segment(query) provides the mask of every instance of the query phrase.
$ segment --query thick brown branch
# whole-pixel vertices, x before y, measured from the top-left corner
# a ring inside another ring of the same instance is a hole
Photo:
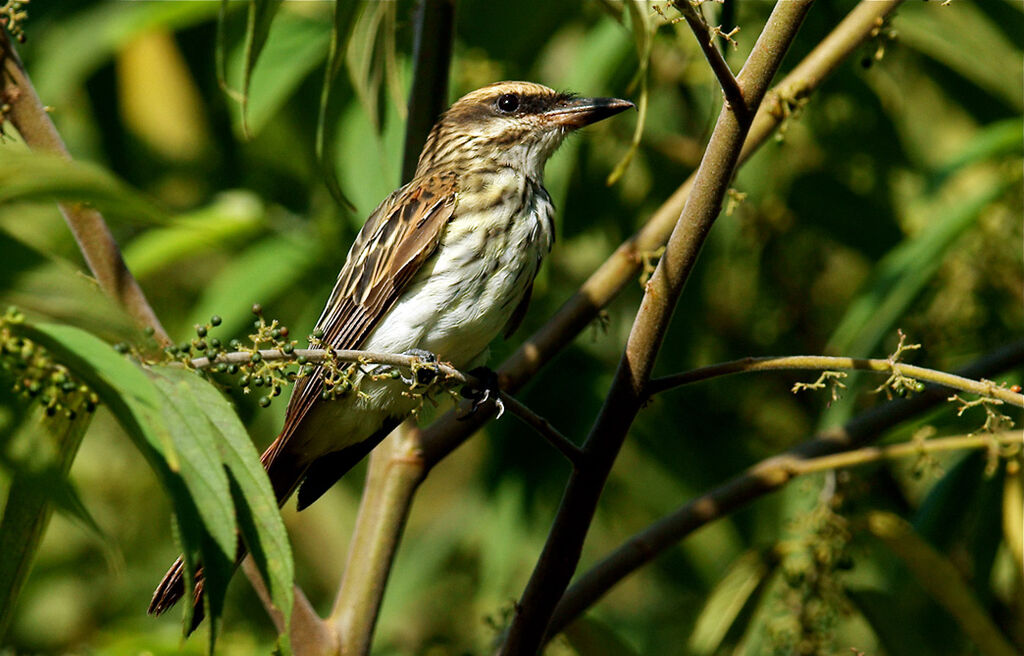
[[[662,258],[649,282],[608,396],[584,446],[588,464],[572,474],[543,551],[522,596],[502,649],[501,654],[534,654],[540,649],[552,614],[578,563],[584,540],[606,480],[626,434],[645,398],[644,391],[676,302],[693,267],[701,247],[719,211],[739,160],[749,124],[737,116],[737,111],[755,112],[811,4],[811,0],[789,0],[777,3],[738,79],[745,95],[745,108],[723,108],[695,180],[694,185]]]
[[[942,388],[933,386],[915,397],[884,404],[856,417],[843,426],[826,432],[779,455],[761,462],[719,486],[687,503],[632,538],[587,571],[567,590],[553,617],[549,635],[555,635],[624,578],[702,526],[727,515],[788,483],[803,464],[813,459],[856,449],[879,438],[883,432],[944,402],[947,396]],[[966,379],[990,377],[1024,363],[1024,340],[995,351],[958,372]]]
[[[88,266],[102,289],[129,313],[140,327],[152,327],[157,340],[166,346],[170,340],[136,280],[126,266],[118,245],[100,213],[82,203],[62,202],[58,205]],[[55,154],[70,159],[70,155],[33,86],[5,30],[0,27],[0,59],[3,67],[0,97],[9,108],[5,115],[31,149]]]

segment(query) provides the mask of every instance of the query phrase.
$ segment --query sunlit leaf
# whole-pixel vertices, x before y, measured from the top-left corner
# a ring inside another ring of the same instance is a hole
[[[235,128],[247,137],[260,134],[314,69],[324,61],[330,37],[330,27],[325,21],[313,19],[290,12],[282,12],[274,21],[274,26],[264,44],[258,62],[247,74],[244,103],[232,103],[230,107]],[[228,62],[230,72],[245,71],[248,42],[243,42],[231,51]]]
[[[1012,656],[1017,653],[990,618],[953,564],[919,537],[903,519],[891,512],[875,511],[869,514],[867,525],[871,533],[878,538],[897,555],[922,587],[948,612],[983,653],[993,656]]]
[[[184,322],[185,326],[204,324],[215,314],[224,318],[220,330],[226,335],[238,335],[251,326],[252,319],[251,308],[253,303],[267,304],[294,287],[319,260],[315,247],[307,242],[278,235],[257,241],[239,255],[215,277],[209,281],[200,299],[190,310]]]
[[[259,198],[250,192],[235,191],[222,193],[208,206],[174,217],[169,225],[144,232],[124,249],[125,261],[136,278],[143,279],[178,261],[197,256],[209,251],[222,249],[240,240],[248,240],[265,228],[264,208]]]
[[[266,43],[274,17],[283,0],[249,0],[249,4],[244,42],[242,97],[241,107],[243,132],[246,136],[250,135],[247,119],[250,85],[254,68]]]
[[[68,160],[59,156],[45,153],[16,150],[10,147],[0,148],[0,203],[43,200],[89,202],[106,212],[135,221],[164,223],[168,220],[168,215],[151,200],[104,169],[88,162]]]
[[[762,584],[771,571],[762,554],[755,551],[748,551],[734,561],[726,575],[718,583],[707,598],[694,627],[689,644],[690,649],[696,654],[710,654],[715,653],[742,610],[748,603],[754,593]]]
[[[355,207],[341,190],[337,175],[335,128],[337,124],[340,107],[339,97],[335,90],[337,77],[344,62],[343,55],[347,50],[359,9],[365,5],[355,0],[336,0],[333,11],[333,19],[326,66],[320,96],[316,141],[316,154],[322,177],[327,188],[335,200],[351,211],[355,211]]]
[[[214,445],[229,476],[241,534],[261,573],[275,607],[283,613],[287,621],[291,611],[293,590],[292,583],[294,577],[290,545],[271,485],[259,457],[244,427],[231,407],[216,389],[193,373],[182,369],[165,367],[159,370],[159,375],[174,383],[178,395],[202,413],[201,417],[213,428],[215,439]]]
[[[44,432],[52,438],[52,460],[43,471],[28,471],[16,472],[11,483],[0,523],[0,578],[0,637],[5,634],[20,592],[29,572],[36,552],[48,525],[55,502],[63,509],[100,535],[101,531],[78,497],[66,477],[91,418],[91,413],[79,412],[73,419],[61,414],[50,419],[39,410],[28,418],[26,427],[34,433]]]

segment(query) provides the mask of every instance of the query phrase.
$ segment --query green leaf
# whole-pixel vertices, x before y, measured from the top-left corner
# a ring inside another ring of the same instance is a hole
[[[285,11],[275,21],[273,30],[265,41],[258,63],[251,69],[247,69],[248,42],[244,42],[231,52],[228,63],[230,72],[241,71],[244,82],[244,95],[240,104],[230,106],[234,126],[247,138],[260,133],[281,109],[302,82],[326,57],[330,35],[330,24]]]
[[[265,210],[259,198],[250,192],[235,191],[222,193],[209,205],[174,218],[168,226],[147,231],[130,243],[124,250],[124,259],[137,279],[146,278],[177,262],[219,249],[236,241],[249,240],[265,228]]]
[[[274,17],[284,0],[250,0],[249,5],[244,45],[242,97],[242,120],[243,132],[247,137],[250,135],[246,118],[248,106],[250,86],[254,68],[266,43]]]
[[[215,447],[229,477],[242,537],[263,577],[273,603],[284,615],[287,623],[292,606],[294,574],[290,544],[272,487],[255,449],[245,429],[230,405],[215,388],[194,373],[179,368],[159,367],[153,370],[168,381],[173,381],[179,395],[200,411],[216,437]]]
[[[211,598],[214,602],[224,591],[217,587],[221,571],[229,572],[236,545],[234,513],[226,476],[221,467],[214,448],[205,452],[196,444],[209,436],[209,431],[191,432],[197,425],[184,402],[174,396],[168,397],[143,370],[101,340],[86,332],[74,327],[44,324],[9,323],[12,332],[39,344],[100,396],[147,460],[171,498],[182,538],[182,546],[189,572],[194,572],[199,561],[211,570]]]
[[[1024,111],[1024,81],[1019,75],[1005,73],[1018,70],[1023,53],[982,11],[972,3],[957,3],[947,8],[917,3],[908,3],[902,8],[899,23],[900,42],[933,58],[987,91],[1017,111]]]
[[[916,534],[910,525],[897,515],[880,510],[869,513],[867,525],[871,533],[885,544],[904,563],[920,584],[957,622],[964,631],[984,653],[990,656],[1012,656],[1017,653],[990,618],[986,610],[981,606],[955,566]]]
[[[945,208],[944,213],[935,217],[934,223],[917,235],[908,238],[887,254],[879,263],[865,289],[852,301],[829,341],[825,351],[855,357],[868,357],[886,335],[894,330],[896,323],[932,277],[941,264],[947,252],[961,235],[974,224],[981,211],[1004,194],[1010,185],[1004,182],[996,182],[988,185],[973,195],[950,207]]]
[[[48,255],[0,228],[0,253],[5,254],[0,260],[0,306],[15,306],[29,315],[77,326],[103,336],[113,342],[125,340],[138,333],[136,326],[123,310],[77,267],[62,259]]]
[[[755,592],[767,578],[771,570],[760,553],[756,551],[748,551],[735,560],[727,573],[711,591],[700,614],[697,619],[688,645],[694,654],[711,654],[716,652],[730,629]]]
[[[10,147],[0,148],[0,203],[19,201],[35,201],[44,200],[89,202],[110,213],[135,220],[162,223],[168,220],[167,214],[143,194],[128,185],[101,167],[85,162],[69,160],[53,154],[15,150]]]
[[[929,180],[929,185],[932,190],[936,190],[951,176],[966,167],[978,162],[1008,156],[1024,156],[1024,122],[1019,116],[991,124],[981,129],[958,154],[937,170],[933,178]]]
[[[638,149],[646,121],[648,102],[648,75],[653,37],[653,31],[648,3],[637,0],[629,0],[626,4],[636,46],[638,61],[637,72],[630,86],[630,91],[638,91],[637,102],[638,116],[629,148],[605,180],[610,187],[621,178]]]
[[[627,643],[614,629],[612,625],[602,622],[590,616],[586,616],[574,621],[564,630],[563,634],[577,654],[585,654],[589,656],[631,656],[639,653],[635,648]]]
[[[336,79],[343,63],[342,54],[347,51],[348,46],[359,9],[364,5],[354,0],[336,0],[334,5],[333,20],[324,78],[321,90],[315,149],[318,165],[326,187],[335,200],[350,211],[355,211],[355,207],[341,190],[337,174],[335,128],[338,123],[339,109],[338,94],[334,93]]]
[[[380,132],[382,113],[379,101],[384,80],[391,86],[395,75],[394,35],[396,18],[396,3],[388,2],[374,3],[360,14],[352,29],[346,53],[346,61],[349,77],[360,103],[373,124],[375,131]],[[404,111],[405,103],[397,101],[400,111]]]
[[[223,323],[219,330],[226,335],[236,335],[242,333],[252,322],[251,306],[255,302],[266,304],[293,287],[318,261],[320,255],[311,249],[308,241],[278,235],[269,237],[255,243],[234,260],[217,276],[211,280],[184,325],[189,326],[206,323],[214,313],[223,317]]]
[[[55,502],[98,534],[102,533],[65,477],[91,420],[91,413],[80,412],[73,420],[61,415],[49,419],[40,411],[30,415],[26,424],[38,424],[53,440],[53,459],[48,468],[33,472],[17,471],[13,477],[0,523],[0,587],[0,640],[4,636],[20,592],[29,572],[36,552],[48,525]],[[38,460],[38,453],[32,453],[33,460]]]
[[[169,373],[166,367],[156,366],[149,369],[149,374],[153,382],[162,394],[161,405],[166,425],[170,431],[181,466],[181,473],[192,494],[192,498],[210,534],[228,558],[233,560],[237,546],[234,510],[229,502],[230,494],[228,479],[218,457],[217,435],[194,400],[187,385]]]

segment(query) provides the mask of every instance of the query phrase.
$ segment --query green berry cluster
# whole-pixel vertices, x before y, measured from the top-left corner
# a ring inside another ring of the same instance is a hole
[[[23,322],[23,317],[13,309],[9,309],[0,319],[0,368],[10,373],[14,380],[12,391],[30,401],[39,402],[48,417],[62,416],[68,419],[75,419],[80,412],[90,413],[95,410],[100,398],[87,386],[75,378],[65,366],[55,362],[47,350],[29,339],[15,335],[10,325]]]
[[[24,43],[26,39],[23,27],[23,22],[27,20],[29,14],[23,8],[31,0],[7,0],[0,7],[0,26],[4,26],[11,35],[20,43]]]
[[[355,388],[358,382],[357,377],[363,368],[351,362],[341,362],[335,357],[334,349],[323,341],[324,333],[322,329],[317,328],[309,338],[310,348],[325,351],[325,358],[321,363],[323,387],[321,394],[322,400],[332,400],[341,398],[355,390],[355,394],[364,394]],[[312,373],[313,367],[300,362],[303,366],[304,374]]]

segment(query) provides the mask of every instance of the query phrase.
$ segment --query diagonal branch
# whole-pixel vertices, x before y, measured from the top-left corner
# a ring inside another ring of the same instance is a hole
[[[561,599],[552,619],[548,635],[555,635],[626,577],[696,530],[787,484],[800,469],[813,459],[854,450],[877,439],[885,431],[944,402],[947,394],[939,387],[933,386],[914,397],[880,405],[854,418],[843,426],[830,430],[779,455],[763,461],[684,505],[631,538],[579,577]],[[1024,341],[1019,341],[991,353],[964,368],[959,374],[966,378],[990,377],[1024,363]]]
[[[677,300],[719,211],[740,157],[749,126],[736,112],[755,113],[812,3],[811,0],[788,0],[777,3],[738,78],[745,95],[743,108],[724,106],[695,179],[694,186],[669,240],[666,251],[648,283],[610,391],[583,448],[587,456],[587,467],[572,473],[546,544],[521,598],[500,654],[536,654],[543,642],[550,618],[578,563],[585,538],[605,482],[628,431],[645,398],[645,389]]]
[[[83,203],[62,202],[58,205],[89,268],[104,291],[129,313],[140,327],[151,327],[157,340],[163,345],[171,344],[170,340],[136,280],[126,266],[118,245],[100,213]],[[70,160],[70,155],[33,86],[5,30],[0,26],[0,58],[2,66],[0,85],[0,98],[8,108],[3,117],[9,119],[29,147],[34,150],[54,153]]]
[[[792,356],[784,357],[771,356],[757,358],[751,357],[708,366],[651,380],[646,391],[651,396],[677,387],[712,378],[738,373],[761,371],[796,370],[862,370],[880,373],[896,373],[917,380],[941,385],[945,387],[995,399],[1019,407],[1024,407],[1024,395],[985,380],[975,380],[937,370],[892,361],[888,359],[868,359],[827,356]]]
[[[548,441],[554,447],[577,469],[583,465],[584,453],[580,448],[554,427],[548,420],[538,415],[513,396],[503,393],[500,398],[509,411],[520,419]]]

